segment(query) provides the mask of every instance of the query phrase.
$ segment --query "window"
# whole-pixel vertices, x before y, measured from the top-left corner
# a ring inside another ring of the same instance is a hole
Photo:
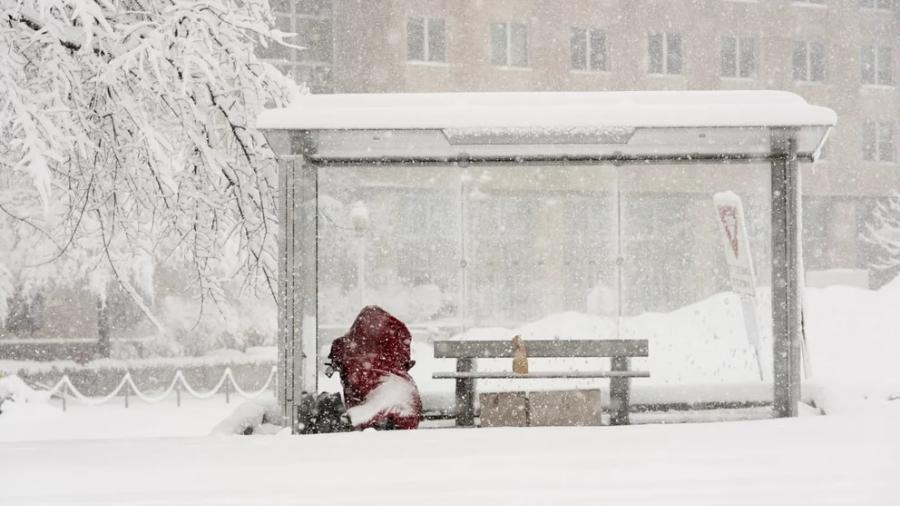
[[[287,46],[273,42],[269,42],[265,47],[261,46],[258,51],[260,57],[267,59],[289,60],[292,55],[292,50]],[[292,22],[294,18],[289,14],[286,15],[278,13],[275,16],[275,28],[286,33],[294,33]],[[288,39],[291,43],[295,43],[293,38]]]
[[[893,56],[891,47],[872,45],[874,46],[863,46],[861,53],[861,67],[862,81],[864,84],[877,85],[891,85],[893,80],[892,61]]]
[[[527,318],[528,313],[539,311],[541,306],[541,295],[535,284],[538,279],[535,275],[535,267],[543,252],[534,240],[541,202],[538,197],[528,194],[495,194],[486,199],[469,200],[467,222],[472,232],[467,240],[467,257],[473,259],[468,268],[469,293],[472,300],[468,305],[470,315],[482,318]]]
[[[889,162],[894,161],[893,122],[887,121],[865,121],[863,124],[863,159],[870,161],[876,161]]]
[[[797,41],[795,45],[793,57],[793,76],[795,81],[818,82],[824,81],[825,77],[825,57],[824,44],[816,42]]]
[[[736,77],[745,78],[754,77],[756,70],[756,42],[754,38],[747,38],[731,36],[723,36],[721,42],[721,75],[724,77]]]
[[[607,58],[606,35],[602,30],[595,29],[573,28],[571,36],[571,59],[572,69],[577,70],[604,71],[608,70],[607,65]]]
[[[393,228],[381,238],[392,245],[382,251],[396,251],[391,248],[398,247],[403,253],[396,261],[396,268],[400,278],[414,286],[421,284],[434,283],[443,287],[452,286],[459,264],[453,220],[444,219],[448,209],[454,209],[455,201],[451,196],[435,191],[410,190],[401,188],[385,189],[384,198],[373,202],[373,219],[378,218],[393,222]],[[376,243],[372,245],[373,249],[383,246]]]
[[[648,39],[649,73],[654,74],[680,74],[682,71],[682,51],[681,34],[665,33],[667,34],[650,34]]]
[[[524,23],[507,22],[491,24],[491,64],[497,66],[520,67],[528,67],[528,50],[527,27]]]
[[[301,17],[295,17],[295,32],[299,35],[292,39],[293,42],[304,47],[300,51],[301,60],[319,62],[328,62],[332,61],[333,42],[332,31],[332,24],[330,19],[325,19]]]
[[[331,0],[271,0],[270,4],[276,27],[283,32],[296,34],[287,38],[287,42],[300,48],[294,48],[271,42],[265,48],[260,44],[257,48],[258,54],[275,66],[282,72],[297,81],[305,84],[315,93],[333,92],[332,73],[334,42]]]
[[[298,0],[293,2],[295,5],[296,11],[300,14],[321,16],[326,15],[331,16],[331,4],[330,0]],[[274,3],[288,4],[291,0],[280,0]]]
[[[894,6],[894,0],[860,0],[860,7],[865,8],[871,9],[888,10],[893,10]]]
[[[430,18],[414,17],[407,20],[407,60],[423,62],[446,62],[446,31],[444,19],[439,18]]]

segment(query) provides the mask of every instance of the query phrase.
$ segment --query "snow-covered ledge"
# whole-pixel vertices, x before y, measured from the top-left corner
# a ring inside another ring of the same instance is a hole
[[[665,160],[673,158],[756,159],[766,158],[771,154],[770,130],[774,128],[796,128],[797,154],[803,161],[815,159],[830,127],[837,121],[833,110],[808,104],[800,95],[781,91],[650,91],[642,92],[367,94],[329,95],[303,95],[287,108],[264,111],[257,121],[262,130],[307,132],[307,155],[314,159],[434,159],[439,160],[508,158],[527,159],[567,158]]]

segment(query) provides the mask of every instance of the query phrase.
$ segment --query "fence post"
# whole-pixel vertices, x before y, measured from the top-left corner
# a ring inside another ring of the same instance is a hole
[[[128,408],[129,406],[129,402],[130,384],[131,383],[127,382],[125,384],[125,407]]]
[[[62,400],[62,408],[65,413],[67,410],[67,403],[68,387],[68,383],[64,383],[63,385]]]
[[[227,404],[230,403],[230,382],[227,374],[227,370],[226,370],[224,386],[225,386],[225,399]]]
[[[181,407],[181,384],[178,382],[176,382],[175,389],[176,393],[176,397],[177,407]]]

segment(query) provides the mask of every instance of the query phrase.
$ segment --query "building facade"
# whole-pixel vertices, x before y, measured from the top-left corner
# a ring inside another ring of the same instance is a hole
[[[280,29],[298,33],[298,43],[308,48],[265,55],[315,92],[586,91],[750,89],[792,90],[812,103],[833,108],[840,117],[819,163],[804,169],[804,236],[806,269],[870,269],[873,248],[861,237],[877,200],[900,188],[897,146],[900,95],[897,85],[900,80],[900,10],[893,0],[279,0],[272,2]],[[687,219],[704,217],[705,195],[691,207],[676,206]],[[538,203],[524,203],[519,214],[547,215]],[[584,214],[559,212],[560,219],[577,228]],[[875,287],[887,280],[874,270],[869,283]],[[578,246],[597,249],[604,246],[590,242]],[[545,223],[544,231],[562,225]],[[671,227],[684,222],[676,217]]]

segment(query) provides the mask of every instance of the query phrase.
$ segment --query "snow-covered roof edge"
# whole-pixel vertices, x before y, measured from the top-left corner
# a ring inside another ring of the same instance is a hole
[[[757,91],[685,91],[442,93],[302,95],[286,108],[265,110],[258,118],[257,127],[270,130],[378,129],[512,128],[590,128],[765,127],[833,126],[838,118],[832,109],[808,104],[801,96],[790,92],[761,90]]]

